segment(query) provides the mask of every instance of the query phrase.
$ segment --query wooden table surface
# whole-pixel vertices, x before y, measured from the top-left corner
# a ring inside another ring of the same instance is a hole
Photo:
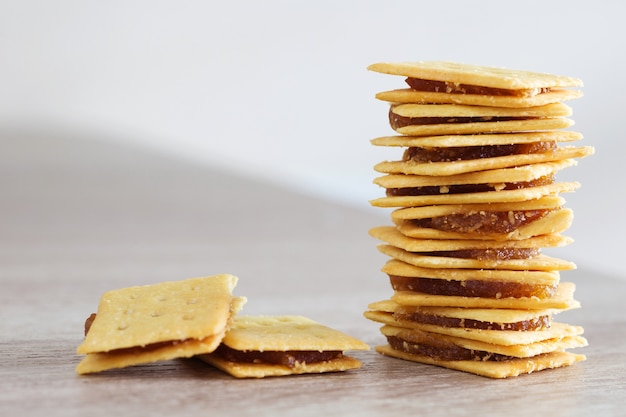
[[[240,277],[235,293],[249,297],[244,314],[302,314],[360,338],[372,346],[384,343],[376,324],[361,317],[368,303],[391,296],[386,276],[379,272],[385,258],[375,250],[376,242],[367,235],[368,228],[387,223],[387,214],[353,209],[329,203],[148,151],[74,135],[3,132],[0,143],[0,416],[143,415],[338,415],[399,415],[422,412],[429,416],[492,415],[609,416],[626,414],[625,320],[623,310],[626,282],[618,277],[602,276],[584,268],[562,274],[562,280],[575,281],[582,309],[561,314],[558,320],[584,326],[590,346],[576,351],[587,355],[588,360],[571,367],[503,380],[493,380],[463,373],[384,357],[372,351],[353,354],[364,362],[362,369],[345,373],[247,380],[237,380],[196,360],[179,360],[80,377],[73,372],[79,358],[74,352],[82,337],[84,319],[95,310],[101,293],[110,289],[226,272]]]

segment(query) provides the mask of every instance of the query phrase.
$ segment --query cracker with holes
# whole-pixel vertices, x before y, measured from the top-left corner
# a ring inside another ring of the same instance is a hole
[[[217,275],[114,290],[106,293],[102,296],[95,318],[86,325],[86,335],[84,341],[77,349],[77,353],[86,355],[77,366],[77,373],[84,374],[158,361],[189,357],[214,351],[220,343],[229,326],[233,316],[245,303],[245,298],[233,296],[232,292],[236,285],[237,277],[227,274]]]
[[[239,316],[234,319],[233,325],[224,338],[220,347],[212,354],[202,355],[201,359],[237,378],[258,378],[298,374],[336,372],[360,368],[362,363],[355,358],[345,355],[344,351],[357,350],[369,350],[368,345],[359,340],[302,316]]]

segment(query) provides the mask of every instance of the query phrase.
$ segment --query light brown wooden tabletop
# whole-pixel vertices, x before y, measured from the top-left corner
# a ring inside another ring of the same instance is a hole
[[[372,351],[353,354],[363,362],[362,369],[343,373],[246,380],[237,380],[197,360],[178,360],[84,376],[74,375],[79,358],[74,352],[82,337],[84,319],[96,309],[100,295],[110,289],[228,272],[240,277],[235,293],[249,297],[244,314],[301,314],[365,340],[371,347],[384,343],[376,325],[361,316],[368,303],[388,298],[391,293],[386,276],[379,272],[385,258],[376,251],[376,243],[366,232],[371,227],[388,223],[386,214],[377,215],[365,210],[344,207],[170,157],[77,135],[3,133],[0,138],[0,416],[57,416],[234,415],[238,416],[315,415],[419,415],[437,416],[472,415],[596,416],[624,415],[626,407],[626,322],[623,311],[626,283],[620,276],[603,276],[585,268],[563,273],[561,279],[575,282],[582,309],[561,314],[558,320],[584,326],[590,346],[575,351],[587,355],[588,360],[575,366],[503,380],[492,380],[464,373],[384,357]]]

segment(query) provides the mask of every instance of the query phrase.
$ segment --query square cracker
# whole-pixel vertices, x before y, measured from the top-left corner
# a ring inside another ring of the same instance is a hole
[[[355,338],[323,325],[303,316],[291,316],[240,316],[235,318],[232,327],[223,340],[224,344],[233,349],[244,351],[255,350],[268,351],[314,350],[318,351],[335,350],[357,350],[368,349],[367,345]]]
[[[431,162],[416,162],[412,160],[382,161],[374,166],[375,171],[390,174],[402,174],[436,176],[448,176],[481,171],[501,169],[541,163],[561,161],[566,159],[587,157],[594,153],[594,148],[589,146],[566,146],[550,151],[538,153],[516,154],[474,159]]]
[[[567,338],[576,338],[582,335],[585,330],[580,326],[575,326],[563,323],[553,322],[549,328],[540,330],[530,331],[498,330],[488,330],[468,328],[449,327],[413,322],[405,320],[400,321],[395,319],[392,313],[371,310],[364,313],[364,316],[370,320],[389,326],[409,332],[426,332],[435,335],[443,335],[469,343],[470,340],[500,346],[500,347],[526,345],[549,340],[555,340]],[[480,349],[514,356],[520,353],[513,355],[512,351],[496,350],[496,346],[489,347],[484,346]],[[582,339],[572,340],[576,343],[583,342]]]
[[[435,118],[451,120],[457,118],[469,118],[469,121],[459,122],[444,121],[440,123],[414,124],[394,128],[394,130],[403,135],[421,136],[432,135],[456,135],[482,133],[497,133],[541,131],[559,129],[563,129],[572,125],[573,121],[564,117],[572,114],[571,108],[561,103],[554,103],[549,105],[526,108],[512,108],[447,104],[395,104],[391,106],[389,115],[391,119],[397,116],[409,118]],[[499,117],[508,118],[516,118],[516,120],[492,120]]]
[[[499,362],[473,361],[454,361],[440,360],[426,356],[406,353],[395,350],[388,345],[384,345],[376,347],[376,351],[384,355],[397,358],[420,363],[428,364],[475,374],[481,376],[492,378],[504,378],[517,376],[543,370],[569,366],[575,363],[587,359],[584,355],[569,353],[571,352],[553,352],[535,356],[530,358],[517,358],[512,360]]]
[[[554,295],[550,298],[540,299],[536,297],[523,297],[517,298],[509,297],[496,299],[496,298],[469,297],[455,296],[447,296],[427,294],[413,291],[398,291],[393,294],[391,298],[395,303],[411,306],[441,306],[450,307],[473,308],[531,309],[536,310],[556,308],[554,309],[563,309],[576,308],[581,304],[573,298],[575,290],[575,284],[568,282],[560,282]]]
[[[234,275],[223,274],[209,277],[194,278],[178,281],[113,290],[104,294],[101,299],[96,317],[84,341],[77,349],[78,354],[94,353],[134,347],[140,347],[157,343],[193,339],[200,340],[217,333],[225,327],[229,317],[233,290],[238,280]]]
[[[156,345],[143,348],[133,348],[116,350],[104,353],[92,353],[85,356],[77,366],[76,371],[79,374],[86,374],[100,372],[111,369],[120,368],[180,358],[188,358],[197,355],[213,351],[218,347],[225,332],[225,328],[224,331],[218,333],[200,340],[189,340]]]
[[[473,249],[514,248],[532,248],[561,247],[569,244],[574,240],[568,237],[559,235],[552,235],[538,236],[523,240],[501,241],[472,240],[468,239],[464,240],[449,240],[443,239],[439,240],[411,238],[399,232],[396,227],[388,226],[379,226],[369,230],[370,236],[410,252],[432,252],[458,250]]]
[[[436,117],[455,118],[459,117],[463,118],[504,117],[511,117],[532,119],[539,118],[551,118],[569,116],[572,114],[572,109],[567,105],[560,103],[555,103],[542,106],[519,108],[505,108],[485,106],[471,106],[451,104],[391,104],[390,111],[394,114],[404,117],[411,118],[423,118]]]
[[[432,228],[428,228],[416,226],[409,220],[394,220],[400,232],[410,237],[426,239],[474,239],[497,240],[520,240],[527,239],[534,236],[559,233],[563,232],[569,228],[573,219],[573,211],[569,208],[552,210],[544,216],[507,233],[480,233],[448,231],[444,231]]]
[[[87,355],[76,368],[80,374],[181,357],[188,357],[201,353],[211,352],[218,346],[227,329],[232,316],[247,302],[244,297],[233,297],[232,292],[238,279],[229,273],[214,276],[195,278],[172,282],[126,288],[105,293],[101,299],[95,319],[91,325],[82,344],[77,349],[77,353]]]
[[[553,117],[549,118],[544,118],[498,121],[490,121],[459,123],[429,124],[421,125],[410,125],[396,128],[395,131],[403,135],[413,136],[440,135],[464,135],[469,134],[494,133],[528,132],[558,129],[566,129],[574,124],[573,120],[563,117]]]
[[[455,83],[513,90],[524,90],[551,87],[579,87],[583,85],[581,80],[573,77],[523,70],[517,70],[498,67],[476,65],[444,61],[416,61],[412,62],[384,62],[368,65],[368,70],[386,74],[402,76],[435,81],[446,81]]]
[[[521,358],[526,358],[549,352],[588,346],[587,339],[576,333],[582,332],[582,328],[578,328],[578,332],[574,331],[575,326],[559,326],[561,331],[540,330],[534,331],[514,331],[484,330],[481,339],[463,337],[467,334],[451,335],[443,333],[435,333],[415,328],[406,328],[393,325],[384,325],[381,329],[381,333],[387,337],[397,337],[410,343],[432,345],[456,349],[460,348],[466,350],[476,351]],[[506,340],[507,344],[500,344],[486,336],[489,333],[508,333],[512,337]],[[545,334],[535,339],[530,337],[528,341],[524,341],[524,337],[520,337],[521,342],[517,343],[518,335],[526,336],[529,333],[531,336]]]
[[[235,318],[232,327],[221,342],[229,348],[241,352],[263,352],[328,351],[369,350],[369,346],[361,341],[337,330],[327,327],[303,316],[240,316]],[[232,362],[216,354],[202,355],[201,359],[214,366],[238,378],[276,376],[295,374],[333,372],[359,368],[362,365],[360,361],[345,355],[333,360],[315,363],[297,363],[292,367],[276,364],[257,362],[250,363]]]
[[[368,309],[381,315],[386,318],[382,320],[373,320],[386,324],[396,325],[406,327],[410,327],[409,323],[415,324],[415,321],[407,320],[401,321],[397,318],[417,313],[427,315],[433,317],[461,319],[492,323],[498,325],[515,323],[536,320],[544,315],[550,318],[554,315],[570,309],[519,310],[511,309],[501,309],[446,307],[425,307],[400,305],[388,299],[379,301],[370,303]]]
[[[579,90],[555,89],[535,95],[519,96],[505,96],[440,92],[420,91],[408,88],[379,92],[376,96],[377,99],[393,103],[404,103],[427,104],[436,103],[503,107],[518,108],[539,106],[580,98],[584,94]]]
[[[443,256],[439,256],[423,255],[418,253],[410,252],[394,246],[380,243],[377,247],[380,252],[393,258],[423,268],[489,269],[520,270],[557,271],[576,269],[575,263],[541,254],[531,258],[523,259],[489,260],[466,258],[458,258]]]
[[[399,147],[410,147],[439,148],[477,146],[500,145],[523,144],[541,142],[573,142],[581,140],[583,137],[581,133],[570,131],[547,131],[543,132],[521,132],[489,134],[425,136],[387,136],[379,137],[369,141],[376,146]]]
[[[374,183],[384,188],[401,188],[430,187],[437,186],[442,187],[439,192],[446,195],[449,190],[448,186],[475,184],[490,184],[494,190],[502,189],[506,183],[527,182],[548,176],[553,175],[558,171],[568,167],[574,166],[577,162],[573,159],[562,159],[562,160],[496,169],[458,174],[446,176],[419,175],[403,174],[390,174],[373,179]]]
[[[394,221],[417,219],[426,219],[457,214],[469,214],[482,211],[502,212],[515,211],[538,210],[558,210],[565,203],[565,199],[559,196],[551,195],[536,199],[517,202],[498,204],[500,203],[484,204],[455,204],[426,206],[396,209],[391,213],[391,217]]]
[[[395,259],[389,259],[383,267],[381,271],[394,276],[438,279],[446,281],[468,281],[477,280],[489,282],[506,282],[535,285],[558,285],[560,276],[558,271],[509,270],[499,269],[477,269],[435,268],[425,268],[417,266]]]
[[[559,182],[545,185],[518,189],[456,194],[445,194],[413,196],[400,196],[382,197],[375,199],[369,201],[371,205],[377,207],[415,207],[431,205],[448,204],[475,204],[498,203],[519,202],[537,199],[546,196],[575,191],[581,185],[577,182]]]

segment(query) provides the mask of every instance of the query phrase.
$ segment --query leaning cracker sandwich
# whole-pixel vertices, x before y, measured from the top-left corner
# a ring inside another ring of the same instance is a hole
[[[369,202],[376,207],[391,208],[391,226],[372,227],[369,235],[382,241],[377,249],[391,258],[382,268],[394,293],[389,299],[371,304],[363,316],[384,326],[380,330],[388,344],[376,347],[376,351],[386,356],[468,372],[492,378],[504,378],[546,369],[564,367],[586,358],[565,350],[587,346],[582,327],[552,321],[553,314],[581,306],[574,296],[575,284],[561,281],[560,274],[576,267],[575,263],[544,255],[541,249],[565,246],[573,240],[562,234],[570,227],[574,216],[561,194],[576,191],[580,183],[556,181],[557,173],[576,164],[576,160],[593,154],[592,146],[573,146],[583,135],[563,129],[573,126],[572,109],[561,102],[580,97],[580,79],[549,74],[447,62],[424,62],[378,63],[367,68],[375,72],[404,77],[408,87],[379,93],[375,97],[389,104],[388,123],[397,135],[374,138],[371,144],[402,150],[398,159],[377,163],[373,169],[383,175],[373,181],[385,190],[385,195]]]
[[[219,348],[214,353],[199,356],[201,359],[237,378],[258,378],[298,374],[335,372],[361,368],[360,361],[343,353],[349,350],[369,350],[368,345],[339,331],[325,326],[305,317],[299,316],[239,316],[234,319],[232,327],[226,334]]]
[[[227,274],[217,275],[114,290],[106,293],[102,296],[97,313],[86,322],[86,337],[77,350],[77,354],[86,354],[76,368],[77,374],[86,374],[135,365],[178,358],[185,358],[214,351],[218,347],[232,320],[233,315],[240,310],[247,299],[240,297],[233,297],[232,292],[237,282],[237,277]]]

